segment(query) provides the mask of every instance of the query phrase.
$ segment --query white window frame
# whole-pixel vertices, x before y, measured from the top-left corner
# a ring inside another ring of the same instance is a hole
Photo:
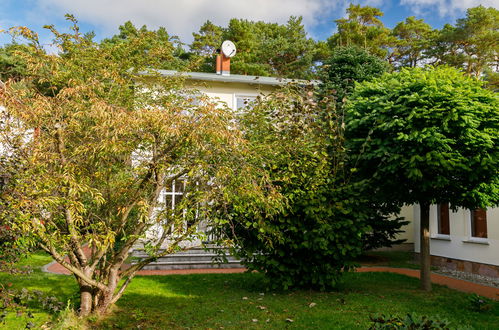
[[[451,241],[451,236],[446,234],[440,234],[439,231],[439,222],[440,218],[439,209],[439,204],[432,204],[430,210],[430,225],[431,239],[446,241]],[[450,218],[450,214],[451,210],[449,210],[449,216]]]
[[[185,187],[186,181],[186,180],[181,178],[173,180],[172,181],[171,186],[168,192],[166,187],[162,190],[161,195],[161,200],[164,204],[166,209],[167,202],[167,198],[171,199],[171,210],[175,209],[176,196],[183,196],[184,192],[176,192],[175,190],[176,182],[182,182],[183,187],[185,192]]]
[[[260,94],[256,93],[252,94],[253,93],[244,93],[238,94],[240,93],[234,93],[233,96],[233,109],[236,113],[240,111],[237,107],[237,102],[238,98],[245,98],[252,99],[252,101],[255,101]]]
[[[464,209],[467,234],[467,239],[463,240],[464,243],[473,243],[489,245],[489,240],[487,236],[487,238],[477,237],[472,236],[473,231],[472,228],[472,221],[473,221],[472,217],[472,213],[470,209]],[[488,213],[488,210],[485,211]],[[487,219],[488,221],[488,216]]]

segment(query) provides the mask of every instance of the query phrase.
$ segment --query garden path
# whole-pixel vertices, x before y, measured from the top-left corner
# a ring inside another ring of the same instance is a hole
[[[431,279],[433,283],[444,285],[456,290],[471,293],[475,293],[481,296],[497,300],[499,300],[499,288],[487,286],[438,274],[431,274]],[[138,275],[161,275],[190,274],[223,273],[238,273],[245,272],[246,268],[229,268],[225,269],[193,269],[171,270],[142,270],[138,272]],[[419,278],[419,270],[402,268],[386,267],[374,266],[376,267],[361,267],[357,268],[356,272],[387,272],[400,274]],[[50,273],[69,275],[70,273],[62,266],[55,261],[44,266],[43,270]]]

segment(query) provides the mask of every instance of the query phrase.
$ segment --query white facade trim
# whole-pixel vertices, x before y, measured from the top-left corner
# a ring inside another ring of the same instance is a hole
[[[431,237],[430,250],[431,255],[486,264],[490,265],[499,266],[499,208],[491,208],[487,209],[487,238],[471,237],[471,211],[463,208],[456,211],[449,210],[450,230],[450,234],[446,235],[438,234],[437,207],[435,204],[430,207],[430,233]],[[420,219],[420,209],[419,205],[413,205],[414,218],[414,240],[415,252],[420,252],[420,241],[419,237]]]

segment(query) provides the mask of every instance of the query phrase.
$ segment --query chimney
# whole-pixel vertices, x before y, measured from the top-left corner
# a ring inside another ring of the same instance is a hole
[[[236,54],[236,46],[231,40],[226,40],[222,42],[220,49],[217,50],[216,67],[216,73],[220,75],[229,76],[230,74],[230,58]]]
[[[216,73],[220,75],[229,76],[230,74],[230,57],[226,57],[223,52],[220,51],[217,55],[216,60]]]

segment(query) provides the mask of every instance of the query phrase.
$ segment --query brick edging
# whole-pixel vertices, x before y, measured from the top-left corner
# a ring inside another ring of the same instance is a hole
[[[449,287],[449,288],[468,293],[475,293],[481,296],[496,300],[499,300],[499,288],[484,285],[443,275],[431,273],[431,279],[432,283]],[[419,278],[420,271],[418,270],[403,268],[383,267],[361,267],[356,270],[358,272],[387,272],[400,274],[412,277]]]

